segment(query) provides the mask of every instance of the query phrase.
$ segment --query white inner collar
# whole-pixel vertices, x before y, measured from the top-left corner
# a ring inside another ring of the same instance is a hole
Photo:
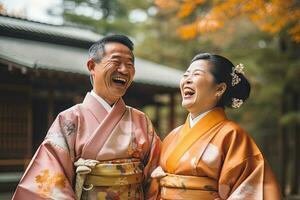
[[[98,95],[92,90],[90,91],[92,92],[90,92],[93,97],[95,97],[95,98],[105,109],[108,113],[110,113],[113,107],[114,106],[110,106],[103,98]]]
[[[211,109],[207,111],[198,115],[198,116],[193,119],[192,118],[190,113],[189,115],[190,121],[189,119],[190,124],[190,128],[191,128],[201,119],[209,112],[213,109]]]

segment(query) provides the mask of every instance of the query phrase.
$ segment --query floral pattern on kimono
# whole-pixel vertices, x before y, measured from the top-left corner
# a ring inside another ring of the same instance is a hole
[[[141,161],[144,175],[143,183],[132,187],[135,194],[129,199],[156,199],[158,191],[158,186],[151,180],[150,175],[152,171],[158,164],[158,157],[161,143],[152,126],[151,122],[145,114],[133,108],[126,107],[122,99],[116,102],[110,114],[101,106],[93,96],[88,93],[85,98],[82,104],[78,104],[66,110],[59,114],[48,131],[47,135],[30,162],[15,192],[13,199],[61,199],[68,200],[75,199],[75,171],[74,162],[80,158],[97,160],[101,162],[123,162],[127,160],[137,159]],[[108,188],[102,188],[98,187],[84,195],[91,199],[97,198],[102,199],[126,199],[122,193],[124,188],[120,187]],[[116,145],[118,136],[122,136],[119,141],[128,141],[128,146],[124,142],[120,145]],[[120,173],[126,169],[120,168]],[[112,147],[113,152],[110,152]]]

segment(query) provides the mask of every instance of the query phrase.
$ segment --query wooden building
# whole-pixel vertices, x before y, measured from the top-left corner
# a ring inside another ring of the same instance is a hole
[[[91,31],[72,27],[51,25],[5,16],[0,16],[0,172],[9,172],[22,171],[45,136],[48,128],[58,113],[76,103],[81,102],[87,91],[92,90],[86,66],[86,62],[88,57],[87,50],[92,43],[98,40],[101,36]],[[141,109],[152,107],[152,119],[159,132],[163,132],[161,122],[161,108],[167,108],[168,113],[164,120],[168,120],[165,133],[175,126],[175,97],[178,93],[179,80],[183,72],[138,58],[137,57],[135,62],[136,72],[134,82],[124,98],[128,105]],[[0,184],[6,182],[0,178]]]

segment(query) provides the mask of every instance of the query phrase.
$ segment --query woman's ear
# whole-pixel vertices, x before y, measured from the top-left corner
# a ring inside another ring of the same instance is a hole
[[[224,94],[227,88],[227,87],[226,83],[223,82],[217,85],[216,96],[219,98]]]

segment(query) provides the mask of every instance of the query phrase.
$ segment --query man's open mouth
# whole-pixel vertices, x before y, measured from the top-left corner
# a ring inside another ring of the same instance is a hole
[[[127,80],[127,79],[120,77],[112,77],[112,81],[117,84],[120,85],[124,86],[126,84]]]

